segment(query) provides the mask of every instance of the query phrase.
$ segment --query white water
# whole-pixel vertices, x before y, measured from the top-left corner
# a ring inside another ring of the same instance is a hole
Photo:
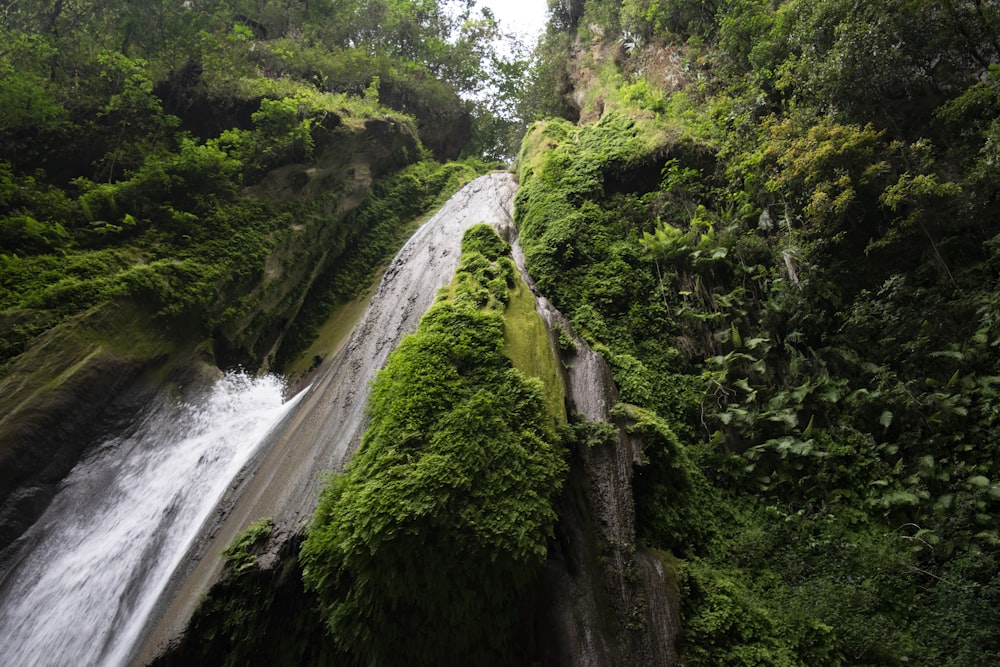
[[[151,410],[129,434],[105,442],[74,469],[41,519],[21,539],[21,557],[0,583],[0,663],[12,667],[78,665],[123,665],[160,593],[225,490],[268,433],[298,400],[283,403],[281,382],[271,376],[257,379],[235,374],[224,377],[198,405],[164,405]]]
[[[365,425],[364,410],[369,383],[403,336],[414,330],[439,289],[450,282],[460,255],[460,242],[465,229],[478,222],[494,222],[508,217],[515,186],[510,174],[490,174],[468,184],[418,230],[390,264],[369,307],[344,346],[321,366],[312,386],[304,392],[283,423],[250,452],[241,452],[241,460],[249,463],[234,481],[241,464],[218,473],[220,493],[200,500],[203,519],[190,522],[196,534],[163,548],[181,567],[171,567],[164,576],[157,574],[156,590],[164,592],[145,598],[142,608],[132,604],[121,611],[122,617],[131,619],[127,631],[114,627],[115,649],[95,653],[106,665],[147,664],[183,630],[200,599],[216,580],[220,570],[218,554],[245,525],[259,517],[272,517],[275,523],[273,546],[300,530],[311,517],[327,471],[340,469],[360,439]],[[147,567],[143,563],[133,568],[139,581]],[[4,666],[3,642],[0,638],[0,667]]]

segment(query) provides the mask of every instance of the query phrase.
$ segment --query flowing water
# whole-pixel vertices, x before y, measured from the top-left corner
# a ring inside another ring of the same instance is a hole
[[[0,585],[0,663],[13,666],[122,665],[134,660],[138,645],[162,615],[168,616],[168,635],[176,631],[218,572],[220,552],[246,523],[262,516],[274,517],[279,526],[298,530],[310,515],[322,483],[321,471],[337,469],[361,435],[368,384],[402,336],[412,330],[440,287],[448,283],[458,263],[462,231],[476,222],[493,220],[498,203],[509,207],[514,188],[510,175],[492,175],[469,184],[413,236],[388,269],[371,306],[346,346],[323,368],[314,385],[301,396],[283,404],[281,383],[274,378],[226,377],[198,405],[162,405],[149,411],[124,436],[112,438],[95,449],[66,479],[44,516],[24,535]],[[189,579],[199,584],[188,591],[177,617],[172,602]],[[206,563],[203,577],[191,579],[203,559]],[[271,428],[287,416],[285,423],[268,438]]]
[[[183,629],[201,597],[219,576],[221,565],[218,553],[249,523],[261,517],[271,517],[276,525],[271,545],[278,552],[281,541],[301,531],[311,518],[327,471],[339,470],[358,444],[366,424],[364,408],[370,383],[403,336],[415,330],[420,318],[432,303],[439,289],[450,283],[458,263],[463,232],[476,223],[500,224],[508,219],[516,186],[510,174],[496,173],[481,177],[465,186],[415,233],[390,264],[365,314],[346,343],[322,365],[316,378],[282,428],[267,441],[221,506],[218,519],[183,560],[184,565],[152,616],[143,643],[132,662],[144,665],[162,651]],[[260,559],[268,565],[270,553]]]
[[[142,627],[142,620],[152,607],[178,563],[233,478],[258,447],[269,430],[289,411],[296,401],[283,402],[281,381],[271,376],[256,379],[234,374],[225,376],[198,404],[171,405],[166,402],[150,409],[127,434],[107,440],[76,466],[41,519],[21,538],[21,558],[8,570],[0,586],[0,661],[11,666],[122,665]]]

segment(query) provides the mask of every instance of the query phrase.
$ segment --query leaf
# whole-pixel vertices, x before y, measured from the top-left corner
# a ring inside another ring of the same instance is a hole
[[[840,388],[835,385],[830,384],[821,392],[818,395],[821,400],[828,403],[835,403],[839,401],[842,396]]]
[[[935,503],[934,508],[936,510],[946,510],[952,506],[954,497],[953,494],[946,494],[939,497]]]
[[[1000,546],[1000,538],[996,531],[982,531],[973,535],[977,539],[985,541],[988,544],[992,546]]]
[[[784,423],[789,428],[793,428],[798,425],[798,418],[794,410],[790,409],[785,409],[773,413],[767,416],[768,421]]]
[[[884,496],[879,500],[879,504],[886,508],[899,505],[904,505],[915,506],[919,504],[919,498],[916,494],[906,491],[895,491]]]
[[[893,418],[893,414],[890,410],[886,410],[882,412],[879,418],[879,424],[883,426],[884,429],[888,429],[892,422]]]
[[[954,350],[945,350],[941,351],[932,352],[928,355],[932,357],[936,357],[947,358],[957,360],[964,360],[964,355],[962,352]]]
[[[990,486],[990,481],[987,477],[980,475],[975,476],[971,477],[966,482],[971,486],[979,488],[986,488]]]

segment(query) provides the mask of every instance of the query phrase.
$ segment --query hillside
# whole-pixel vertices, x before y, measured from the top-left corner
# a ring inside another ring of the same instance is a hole
[[[412,222],[486,167],[482,162],[449,163],[484,143],[482,127],[496,127],[487,109],[459,97],[480,85],[496,23],[484,15],[447,12],[432,2],[416,16],[410,3],[381,7],[378,21],[395,29],[375,29],[367,6],[192,3],[171,7],[140,3],[48,3],[28,1],[3,8],[0,26],[0,286],[0,549],[17,537],[45,508],[57,485],[96,438],[115,429],[158,391],[193,394],[220,368],[275,369],[295,381],[332,348],[336,340],[313,341],[332,311],[361,293],[413,228]]]
[[[526,137],[519,161],[518,225],[529,268],[539,287],[609,360],[624,401],[655,411],[683,443],[680,453],[650,448],[637,474],[636,517],[641,542],[680,557],[683,663],[690,666],[770,664],[989,665],[998,661],[998,506],[1000,502],[997,298],[997,122],[1000,100],[999,12],[991,3],[706,1],[559,3],[541,49],[550,83],[549,108],[565,117],[538,122]]]

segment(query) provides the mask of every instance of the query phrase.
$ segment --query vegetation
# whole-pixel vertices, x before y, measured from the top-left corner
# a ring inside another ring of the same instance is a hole
[[[514,634],[526,585],[544,559],[556,517],[553,503],[566,469],[539,381],[521,374],[504,354],[504,311],[516,279],[506,244],[487,225],[478,225],[465,234],[461,264],[452,283],[423,318],[417,332],[403,340],[376,379],[369,402],[370,425],[345,472],[329,479],[301,552],[305,585],[319,596],[323,616],[336,644],[359,664],[394,664],[405,654],[409,664],[511,664],[521,642]],[[433,619],[433,632],[427,632],[428,619]]]
[[[274,527],[273,520],[269,518],[262,518],[253,523],[236,536],[231,544],[222,552],[229,572],[234,575],[238,575],[256,567],[258,563],[258,557],[253,551],[269,538]]]
[[[555,119],[535,124],[519,157],[518,223],[529,269],[541,289],[607,357],[626,402],[638,405],[678,436],[675,446],[648,432],[647,464],[636,473],[637,520],[642,541],[682,558],[683,660],[687,665],[768,664],[988,665],[997,662],[998,505],[1000,501],[996,305],[997,250],[995,153],[1000,13],[989,3],[791,1],[590,0],[558,4],[540,67],[573,88],[565,97],[549,97],[548,107],[584,124]]]
[[[224,552],[227,566],[223,577],[212,586],[196,610],[183,637],[167,652],[157,657],[151,664],[156,667],[184,667],[192,665],[216,665],[228,667],[251,664],[265,664],[280,667],[302,665],[324,666],[341,664],[335,648],[315,610],[317,603],[316,597],[304,590],[301,578],[301,568],[296,556],[301,535],[286,541],[270,538],[273,527],[270,519],[260,519],[239,534]],[[273,562],[261,567],[259,553],[265,548],[274,549],[276,544],[279,552],[268,554]]]
[[[296,275],[294,267],[313,268],[337,283],[332,289],[311,294],[306,320],[320,319],[314,298],[326,308],[357,290],[400,241],[402,230],[442,194],[485,165],[441,168],[429,162],[374,190],[378,201],[363,206],[372,180],[429,157],[455,158],[472,137],[471,105],[457,96],[481,89],[489,63],[503,64],[490,45],[499,28],[493,18],[466,4],[375,0],[359,3],[202,3],[166,7],[143,2],[117,7],[98,2],[51,3],[28,1],[7,6],[0,17],[4,46],[0,53],[0,332],[0,371],[52,328],[100,304],[138,302],[158,313],[156,326],[193,341],[213,336],[220,364],[266,364],[279,328],[294,320],[310,286],[309,275]],[[277,361],[287,364],[315,326],[307,323]],[[323,258],[303,256],[296,243],[331,245]],[[270,286],[264,262],[289,262]],[[474,116],[493,127],[485,106]],[[333,231],[314,231],[325,219]]]
[[[201,343],[222,364],[291,366],[331,308],[358,293],[420,214],[486,164],[439,164],[462,155],[506,158],[528,117],[542,116],[520,144],[517,221],[529,269],[540,288],[609,362],[623,399],[617,411],[646,442],[645,463],[635,474],[639,541],[679,559],[683,629],[679,648],[685,665],[992,665],[1000,662],[1000,534],[996,519],[1000,497],[1000,235],[995,214],[1000,186],[1000,8],[979,0],[557,0],[534,63],[522,48],[502,57],[487,47],[500,28],[468,3],[397,0],[346,2],[51,3],[21,0],[0,11],[0,373],[34,364],[45,341],[73,340],[75,358],[87,358],[92,341],[163,354]],[[369,431],[348,470],[331,478],[299,557],[306,590],[298,588],[298,561],[280,574],[261,572],[253,546],[268,528],[262,523],[229,550],[231,589],[244,600],[295,579],[295,594],[240,607],[215,599],[204,630],[242,648],[225,654],[235,665],[266,638],[283,637],[281,660],[386,664],[405,654],[413,664],[502,663],[522,658],[512,638],[526,584],[545,557],[565,468],[557,436],[566,420],[557,369],[503,241],[481,226],[465,237],[460,272],[373,385]],[[314,603],[334,644],[290,645],[291,637],[319,637]],[[33,386],[57,385],[62,369],[50,359]],[[581,442],[607,442],[601,427],[580,426]],[[275,616],[293,608],[296,633],[283,634]]]
[[[470,3],[399,0],[341,3],[277,2],[114,3],[23,0],[4,4],[0,16],[0,365],[0,460],[0,504],[36,483],[46,490],[40,500],[0,513],[0,544],[7,545],[36,518],[59,479],[70,470],[127,384],[150,387],[163,379],[189,385],[202,364],[300,373],[307,365],[297,362],[328,315],[366,286],[424,213],[470,178],[490,167],[478,159],[495,145],[493,108],[462,99],[484,87],[488,69],[507,61],[493,50],[497,23]]]

